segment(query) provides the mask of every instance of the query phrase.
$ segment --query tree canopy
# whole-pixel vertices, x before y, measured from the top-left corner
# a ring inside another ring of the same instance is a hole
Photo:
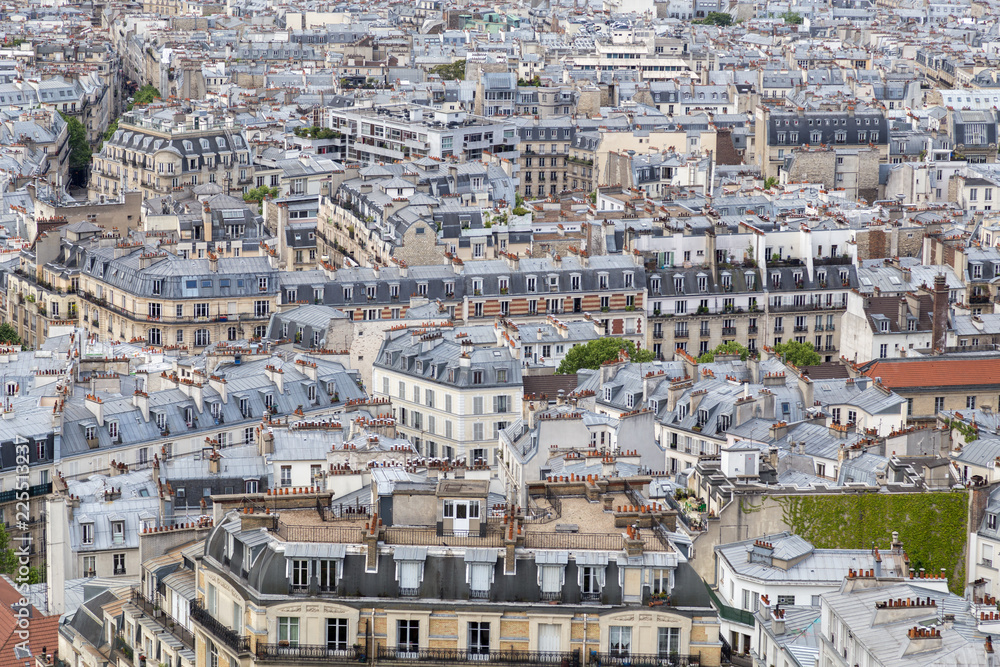
[[[0,343],[6,344],[21,345],[21,340],[14,327],[9,322],[0,323]]]
[[[430,72],[439,75],[442,79],[465,80],[466,60],[462,59],[449,64],[444,64],[438,65],[430,69]]]
[[[148,84],[143,86],[137,91],[133,97],[133,101],[128,106],[128,110],[130,110],[135,106],[142,106],[147,105],[157,99],[161,98],[160,90],[153,86]]]
[[[20,557],[14,548],[11,547],[9,534],[3,525],[0,525],[0,573],[7,574],[18,584],[25,583],[33,584],[38,583],[41,579],[40,573],[38,569],[34,567],[29,568],[25,579],[20,572],[21,561]]]
[[[79,185],[86,185],[87,175],[91,160],[91,147],[87,139],[87,132],[80,120],[75,117],[60,112],[62,118],[66,121],[68,130],[68,144],[70,148],[69,161],[69,171],[71,179]]]
[[[733,355],[738,354],[741,360],[745,361],[750,354],[749,349],[741,344],[734,341],[730,341],[719,345],[715,348],[703,354],[696,359],[700,363],[709,363],[713,361],[716,355]]]
[[[571,348],[562,361],[557,369],[557,374],[570,374],[575,373],[580,369],[597,369],[605,362],[618,358],[619,354],[622,349],[626,350],[631,361],[640,363],[653,361],[654,357],[653,353],[648,350],[637,349],[633,341],[617,338],[601,338],[577,345]]]
[[[243,195],[243,200],[247,202],[255,202],[259,203],[268,197],[277,197],[280,193],[280,187],[271,187],[264,185],[262,185],[251,189]]]
[[[800,15],[795,12],[791,11],[787,11],[780,16],[786,24],[799,25],[803,23],[803,19]]]
[[[707,25],[714,25],[722,27],[729,26],[732,24],[732,17],[728,13],[722,12],[709,12],[704,19],[696,20],[692,21],[692,23]]]
[[[820,355],[816,352],[812,343],[802,343],[795,341],[790,341],[774,345],[774,353],[780,357],[783,356],[786,362],[794,365],[798,367],[814,365],[818,365],[822,361]]]

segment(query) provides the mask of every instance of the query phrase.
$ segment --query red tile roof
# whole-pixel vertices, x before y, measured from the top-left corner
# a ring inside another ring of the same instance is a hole
[[[26,663],[34,666],[34,658],[19,658],[15,653],[15,647],[25,641],[18,633],[18,623],[17,610],[14,606],[21,600],[21,595],[6,578],[0,578],[0,667],[23,667]],[[33,656],[43,655],[43,651],[53,654],[58,650],[58,627],[59,619],[58,615],[46,616],[36,608],[32,607],[26,630],[28,634],[27,642]]]
[[[860,370],[867,376],[881,379],[882,384],[891,389],[904,390],[908,388],[981,386],[1000,384],[1000,357],[987,357],[976,356],[968,358],[940,357],[931,357],[924,359],[894,360],[877,360],[864,365]]]

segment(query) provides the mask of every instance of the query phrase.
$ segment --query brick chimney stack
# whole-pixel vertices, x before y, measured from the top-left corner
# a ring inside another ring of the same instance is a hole
[[[938,354],[943,353],[945,349],[949,307],[948,300],[948,290],[944,273],[935,275],[933,299],[933,314],[932,347],[933,353]]]

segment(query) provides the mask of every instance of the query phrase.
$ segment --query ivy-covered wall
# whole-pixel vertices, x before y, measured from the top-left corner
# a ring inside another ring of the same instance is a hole
[[[968,497],[965,491],[946,492],[903,494],[883,494],[778,496],[774,498],[782,508],[784,523],[793,531],[819,548],[870,548],[875,545],[885,549],[890,545],[892,532],[897,530],[913,569],[925,568],[930,573],[945,568],[951,590],[962,595],[965,582],[965,557],[968,535]]]

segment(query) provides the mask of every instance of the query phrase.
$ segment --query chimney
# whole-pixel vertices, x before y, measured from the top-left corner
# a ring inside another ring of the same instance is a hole
[[[279,394],[283,393],[283,370],[272,364],[265,365],[265,375],[270,382],[276,385],[277,391]]]
[[[771,626],[772,632],[775,636],[779,636],[785,634],[785,610],[777,607],[773,611],[771,617]]]
[[[150,417],[149,402],[149,397],[147,393],[140,390],[136,390],[133,395],[133,406],[138,407],[142,413],[144,422],[148,422]]]
[[[769,431],[771,440],[778,440],[785,437],[787,435],[789,428],[787,422],[782,421],[777,423],[772,424]]]
[[[672,382],[668,388],[667,403],[667,408],[670,412],[674,410],[680,397],[686,389],[692,386],[690,382],[680,381],[682,382]]]
[[[949,307],[948,302],[948,292],[945,274],[941,273],[936,275],[934,280],[932,346],[933,353],[939,354],[945,350],[945,340]]]
[[[209,375],[209,386],[220,394],[223,405],[228,403],[228,395],[225,377],[213,375]]]
[[[85,405],[90,412],[94,415],[99,426],[104,426],[103,407],[103,403],[100,398],[93,394],[88,394],[85,399]]]
[[[907,318],[909,310],[907,300],[905,296],[899,298],[898,307],[898,314],[897,323],[900,331],[907,331]]]

